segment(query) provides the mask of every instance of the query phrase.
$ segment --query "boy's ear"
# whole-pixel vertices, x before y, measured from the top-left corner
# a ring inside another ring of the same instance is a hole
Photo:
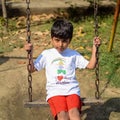
[[[53,41],[53,38],[51,36],[51,41]]]
[[[51,36],[51,43],[53,43],[53,38]]]

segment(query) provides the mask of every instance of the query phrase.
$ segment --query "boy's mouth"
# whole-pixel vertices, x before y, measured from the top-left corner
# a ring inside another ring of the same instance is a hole
[[[64,48],[56,48],[59,53],[62,53],[64,50]]]

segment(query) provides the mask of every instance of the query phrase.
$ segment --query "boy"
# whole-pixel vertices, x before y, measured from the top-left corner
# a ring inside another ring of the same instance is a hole
[[[59,19],[54,22],[54,23],[51,29],[51,42],[53,46],[53,48],[46,50],[43,51],[34,62],[31,59],[32,68],[32,72],[41,70],[43,68],[47,69],[46,70],[46,74],[47,82],[46,87],[47,93],[47,97],[46,99],[50,106],[51,111],[55,119],[56,120],[80,120],[80,112],[82,104],[80,97],[80,93],[79,84],[77,80],[76,81],[75,70],[76,68],[83,69],[87,68],[91,69],[95,68],[96,62],[96,46],[100,46],[100,41],[98,37],[94,38],[93,44],[92,53],[90,61],[86,60],[81,54],[74,50],[69,49],[68,46],[70,43],[72,39],[73,33],[73,25],[68,21],[63,19]],[[32,43],[31,45],[30,43],[25,45],[25,49],[28,50],[32,50],[33,48]]]

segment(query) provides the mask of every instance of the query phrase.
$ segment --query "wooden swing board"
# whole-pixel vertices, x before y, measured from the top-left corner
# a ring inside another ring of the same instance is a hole
[[[103,104],[105,102],[105,98],[104,100],[102,99],[89,98],[81,98],[82,102],[83,102],[83,106],[88,106],[98,104]]]
[[[28,108],[37,107],[48,107],[48,103],[46,101],[36,100],[37,101],[28,102],[24,102],[24,107]],[[102,104],[106,101],[102,99],[88,98],[81,98],[83,103],[83,106],[88,106],[98,104]]]
[[[36,100],[37,101],[27,102],[29,101],[24,102],[24,107],[29,107],[27,108],[36,107],[48,107],[48,103],[46,101]]]

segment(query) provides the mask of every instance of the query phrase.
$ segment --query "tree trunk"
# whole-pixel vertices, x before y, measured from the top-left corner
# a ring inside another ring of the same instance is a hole
[[[5,32],[7,32],[8,24],[7,13],[6,4],[6,0],[1,0],[2,2],[2,10],[4,21],[5,19],[4,28]]]
[[[6,20],[7,17],[7,13],[6,6],[6,0],[2,0],[2,8],[3,16]]]

